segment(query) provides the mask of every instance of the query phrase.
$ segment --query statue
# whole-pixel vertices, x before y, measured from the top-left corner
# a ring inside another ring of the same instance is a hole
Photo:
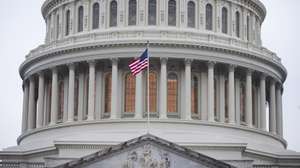
[[[124,163],[123,168],[137,168],[139,167],[135,166],[137,164],[138,156],[137,152],[133,151],[134,152],[130,152],[127,158],[127,160],[125,164]]]

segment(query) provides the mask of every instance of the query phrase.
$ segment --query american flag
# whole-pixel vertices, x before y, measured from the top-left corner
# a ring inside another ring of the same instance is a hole
[[[147,68],[149,64],[148,49],[146,49],[140,57],[135,59],[129,64],[129,68],[130,68],[133,75],[135,76],[142,71]]]

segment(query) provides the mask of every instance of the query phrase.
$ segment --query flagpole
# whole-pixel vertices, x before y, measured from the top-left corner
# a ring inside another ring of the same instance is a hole
[[[149,46],[149,41],[147,41],[147,47],[146,45],[148,52],[148,60],[147,75],[147,134],[151,133],[150,132],[150,103],[149,98],[150,100],[150,96],[149,92],[150,94],[149,87],[150,89],[149,83],[150,85],[149,78],[150,78],[149,76],[150,72],[149,74],[150,68],[150,61]]]

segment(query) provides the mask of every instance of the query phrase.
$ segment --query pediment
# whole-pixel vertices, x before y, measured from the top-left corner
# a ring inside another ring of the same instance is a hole
[[[113,147],[97,152],[93,154],[65,164],[63,165],[57,166],[57,168],[66,168],[70,167],[79,168],[184,168],[232,168],[233,166],[227,164],[183,147],[177,145],[154,136],[148,134]]]

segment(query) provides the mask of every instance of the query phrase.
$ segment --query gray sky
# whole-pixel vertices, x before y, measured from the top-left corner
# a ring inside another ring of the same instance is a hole
[[[0,30],[0,56],[2,61],[0,63],[0,78],[1,76],[0,88],[0,149],[3,148],[16,145],[16,138],[20,135],[21,123],[22,101],[22,82],[19,76],[18,71],[19,66],[25,58],[25,56],[28,52],[44,42],[45,32],[45,25],[40,10],[43,0],[1,0],[0,11],[0,19],[1,23]],[[262,33],[263,45],[269,49],[277,53],[282,59],[283,63],[288,70],[288,77],[285,86],[283,101],[284,109],[284,136],[288,143],[288,148],[299,151],[300,152],[300,89],[300,59],[300,44],[300,24],[299,20],[300,14],[300,0],[261,0],[267,6],[267,16],[262,29]]]

